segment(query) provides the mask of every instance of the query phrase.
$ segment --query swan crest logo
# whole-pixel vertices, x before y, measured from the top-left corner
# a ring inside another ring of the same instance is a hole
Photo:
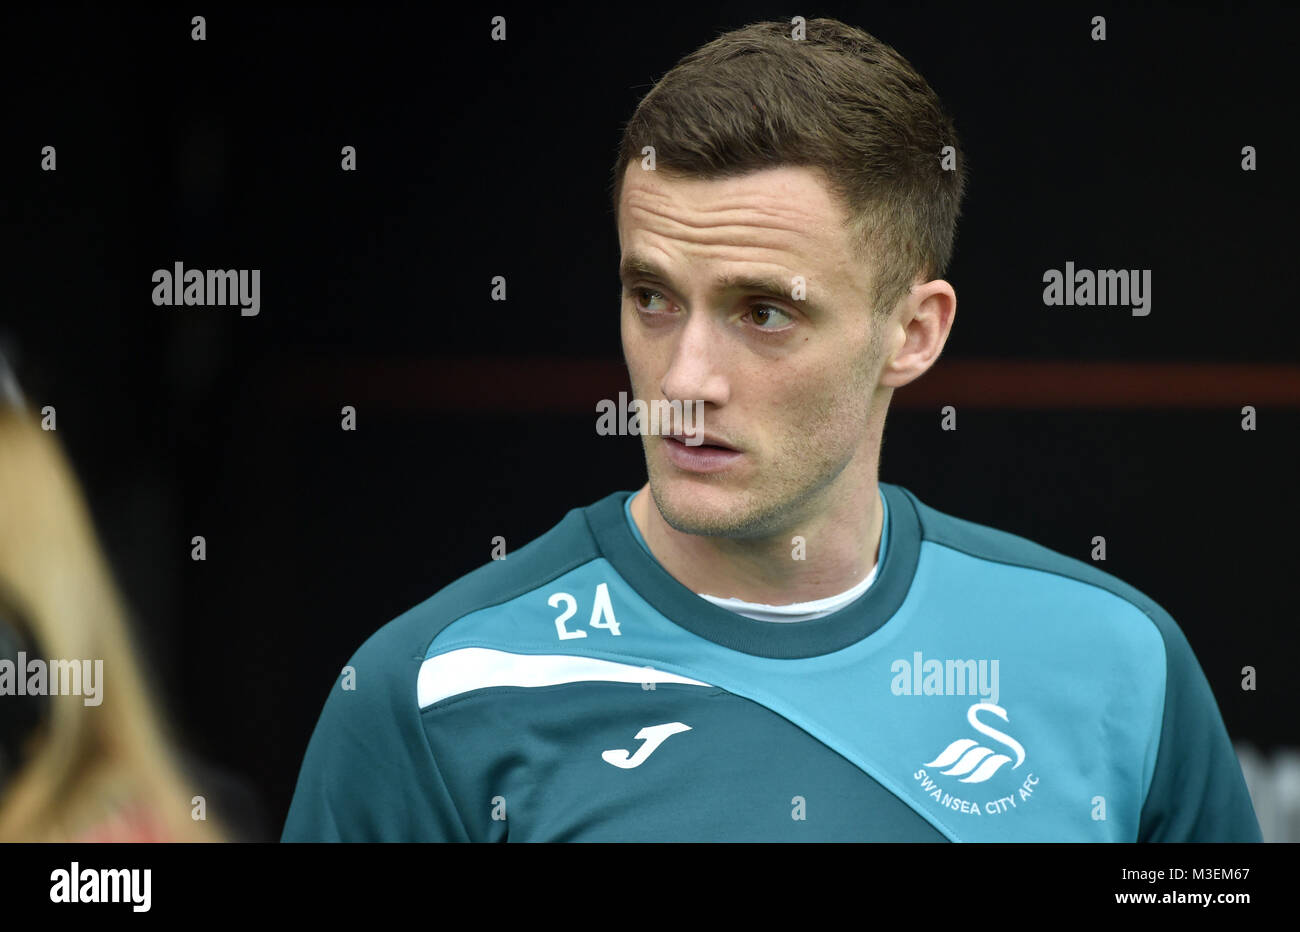
[[[952,742],[933,760],[925,764],[924,767],[949,768],[941,771],[943,775],[960,777],[961,783],[982,783],[987,781],[1012,759],[1010,755],[995,752],[993,748],[982,746],[976,739],[964,738]],[[980,721],[977,716],[982,711],[989,711],[1007,723],[1009,717],[1003,708],[991,702],[981,702],[973,705],[968,709],[967,718],[974,730],[1004,745],[1015,754],[1014,770],[1024,762],[1026,753],[1022,745],[1010,736]]]

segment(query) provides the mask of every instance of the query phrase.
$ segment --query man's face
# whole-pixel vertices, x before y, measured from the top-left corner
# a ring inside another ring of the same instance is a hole
[[[666,522],[681,532],[741,538],[772,535],[799,525],[835,503],[837,493],[875,467],[875,448],[867,426],[883,358],[872,340],[878,325],[868,304],[869,271],[854,259],[843,212],[813,169],[783,166],[728,179],[705,181],[643,170],[636,161],[627,168],[618,211],[622,257],[622,341],[635,399],[694,402],[706,445],[689,445],[661,435],[643,434],[651,493]],[[806,298],[793,298],[797,277],[806,282]],[[715,441],[732,448],[733,453],[709,447]]]

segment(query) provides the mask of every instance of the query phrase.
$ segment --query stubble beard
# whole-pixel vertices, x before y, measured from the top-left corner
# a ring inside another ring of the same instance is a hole
[[[748,488],[728,489],[729,480],[714,481],[698,477],[694,481],[708,482],[724,492],[727,500],[720,504],[705,506],[680,499],[695,497],[691,489],[679,487],[677,495],[670,494],[669,481],[654,465],[648,447],[647,437],[647,467],[651,496],[665,522],[676,531],[695,535],[739,539],[765,538],[796,532],[806,516],[819,512],[835,481],[858,453],[856,447],[846,452],[822,450],[810,457],[806,449],[795,448],[782,451],[775,466],[765,466],[763,471],[768,478]]]

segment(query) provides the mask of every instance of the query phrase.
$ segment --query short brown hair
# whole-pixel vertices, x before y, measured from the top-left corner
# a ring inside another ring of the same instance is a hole
[[[950,260],[965,182],[964,160],[954,126],[934,91],[900,54],[871,35],[831,18],[816,18],[806,23],[806,39],[792,39],[790,23],[758,22],[722,35],[682,58],[642,99],[623,131],[610,189],[616,218],[627,164],[642,158],[642,146],[653,145],[657,170],[711,181],[783,164],[819,169],[847,213],[859,261],[873,261],[875,269],[871,301],[878,314],[888,314],[920,275],[923,282],[944,275]],[[956,168],[945,170],[940,161],[943,147],[952,145]]]

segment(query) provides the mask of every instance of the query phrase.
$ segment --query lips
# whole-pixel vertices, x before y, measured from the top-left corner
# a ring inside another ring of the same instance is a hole
[[[702,442],[696,442],[697,435],[675,434],[665,435],[665,439],[672,440],[694,449],[707,448],[714,448],[725,451],[740,452],[737,448],[710,434],[704,434]]]
[[[684,442],[684,435],[670,435],[664,437],[663,447],[669,461],[680,470],[687,473],[703,474],[724,472],[741,462],[744,456],[742,452],[722,443],[719,439],[706,434],[703,438],[705,442],[697,445],[689,445]]]

